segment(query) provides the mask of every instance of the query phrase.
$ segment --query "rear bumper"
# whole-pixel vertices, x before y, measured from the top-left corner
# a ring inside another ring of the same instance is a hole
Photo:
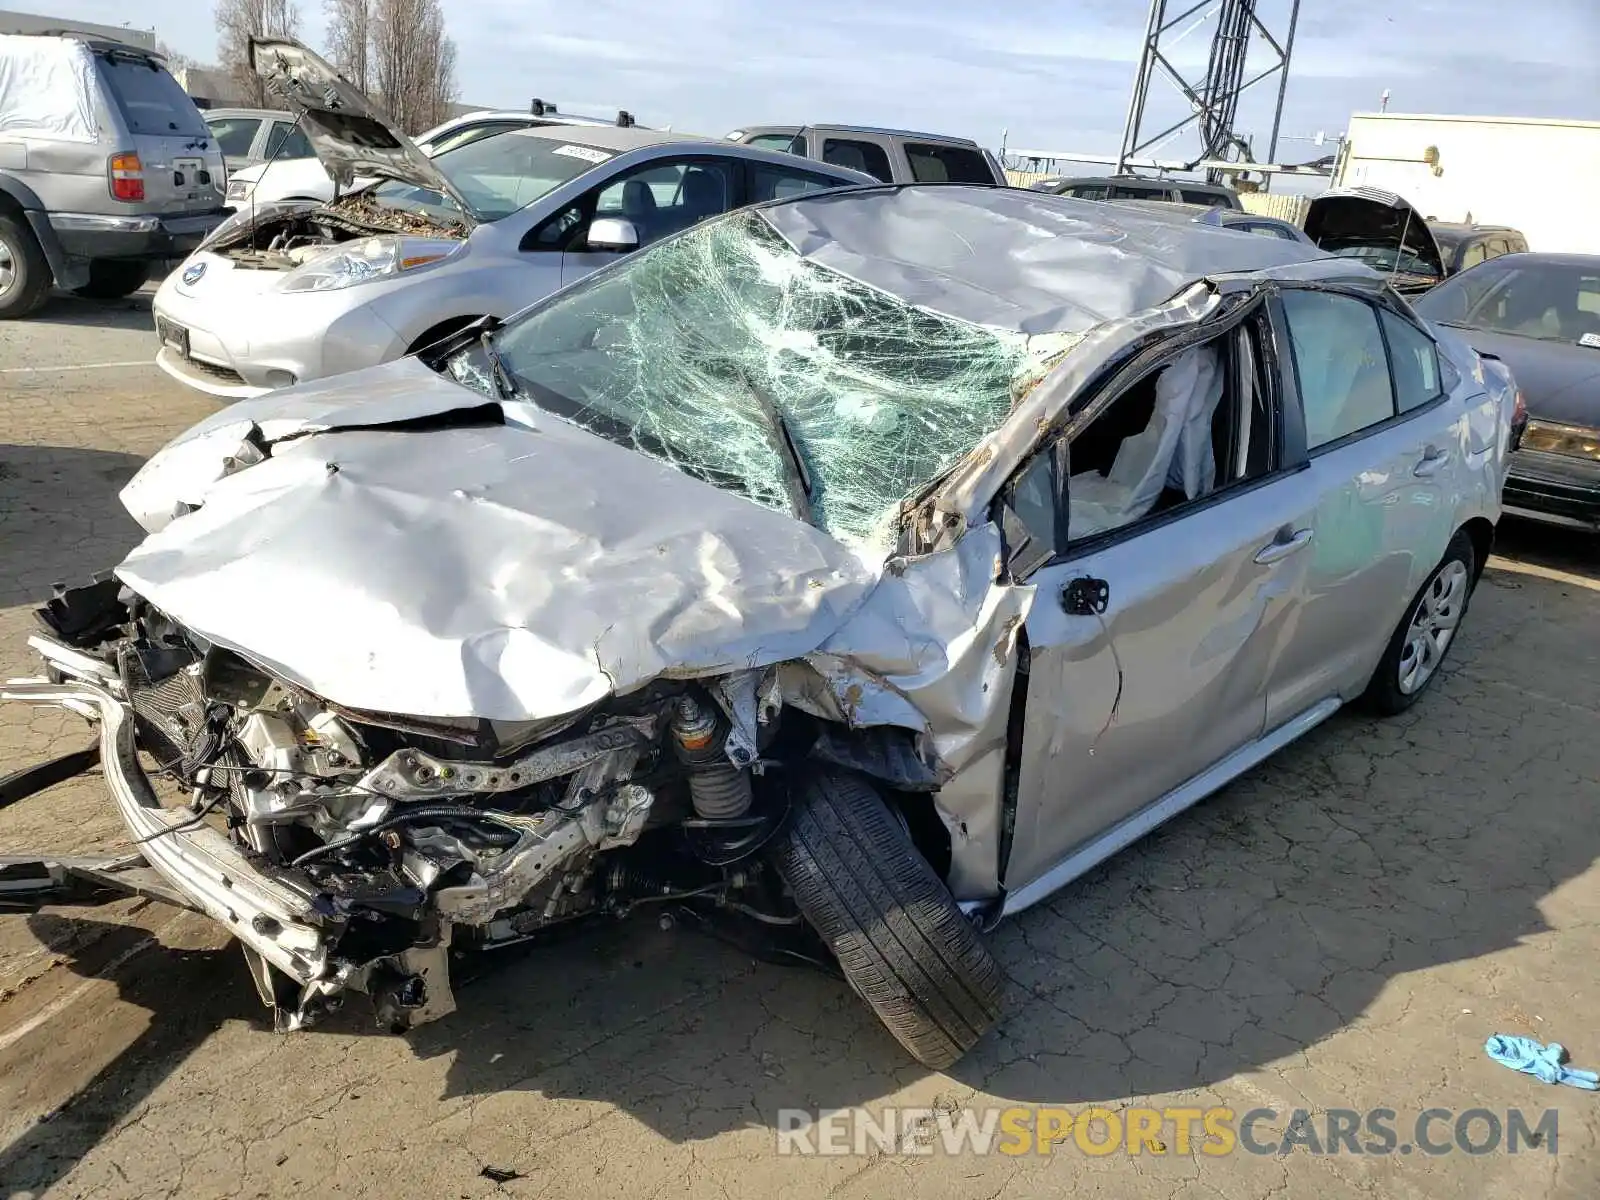
[[[220,208],[205,213],[180,217],[104,215],[56,212],[48,214],[49,224],[64,254],[71,258],[96,259],[162,260],[184,257],[193,252],[210,232],[226,218],[227,213]]]
[[[189,825],[194,816],[187,808],[163,809],[137,757],[131,709],[111,690],[114,685],[75,681],[60,684],[28,680],[0,684],[0,699],[66,707],[97,719],[100,727],[100,757],[107,789],[146,862],[195,909],[211,917],[267,962],[309,990],[337,990],[345,982],[334,978],[328,935],[318,920],[311,897],[258,870],[231,841],[206,824]]]
[[[1518,450],[1512,454],[1503,500],[1504,511],[1510,514],[1585,529],[1600,530],[1600,463],[1568,456],[1529,450]]]

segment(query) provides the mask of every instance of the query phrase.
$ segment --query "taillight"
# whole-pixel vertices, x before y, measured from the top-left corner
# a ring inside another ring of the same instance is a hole
[[[1528,410],[1524,394],[1520,388],[1515,390],[1513,417],[1513,424],[1517,424],[1523,421],[1527,416]]]
[[[111,194],[117,201],[136,202],[145,200],[145,188],[142,163],[136,152],[113,155],[110,160]]]

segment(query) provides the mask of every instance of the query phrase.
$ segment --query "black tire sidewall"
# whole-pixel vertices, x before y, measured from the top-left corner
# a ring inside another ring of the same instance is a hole
[[[1477,579],[1476,551],[1470,536],[1459,531],[1451,541],[1444,556],[1428,576],[1408,605],[1369,684],[1364,699],[1379,715],[1395,715],[1408,709],[1430,689],[1441,673],[1444,661],[1457,642],[1471,602]],[[1451,562],[1460,562],[1467,570],[1468,585],[1460,621],[1439,665],[1424,683],[1412,693],[1401,692],[1399,685],[1399,665],[1413,620],[1428,591]]]

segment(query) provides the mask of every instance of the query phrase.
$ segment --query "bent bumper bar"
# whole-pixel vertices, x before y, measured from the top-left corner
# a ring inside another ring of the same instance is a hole
[[[0,685],[0,698],[94,712],[100,724],[100,757],[107,786],[144,859],[197,910],[215,919],[262,958],[304,986],[326,979],[333,971],[329,956],[329,938],[317,920],[312,898],[258,871],[235,845],[216,830],[202,824],[180,829],[194,819],[188,809],[163,809],[137,757],[131,711],[124,702],[105,688],[86,682],[11,681]]]

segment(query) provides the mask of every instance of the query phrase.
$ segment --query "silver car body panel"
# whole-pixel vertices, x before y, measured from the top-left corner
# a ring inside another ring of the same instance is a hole
[[[1376,294],[1376,276],[1293,243],[1149,220],[1105,206],[1019,192],[946,187],[823,195],[757,210],[802,253],[904,299],[1004,329],[1060,338],[1060,354],[1004,421],[933,488],[922,503],[947,520],[936,550],[877,562],[788,517],[701,483],[520,403],[490,401],[409,360],[237,406],[213,416],[156,455],[125,489],[124,501],[152,533],[118,575],[173,618],[337,703],[421,715],[544,719],[661,676],[720,676],[763,670],[785,703],[853,726],[894,725],[928,734],[944,781],[935,803],[952,839],[951,887],[958,899],[1032,901],[1315,723],[1363,687],[1395,622],[1458,528],[1498,519],[1511,407],[1510,391],[1455,337],[1438,338],[1456,383],[1437,403],[1130,537],[1047,564],[1021,584],[1001,578],[1002,536],[987,514],[1002,485],[1045,439],[1085,419],[1074,407],[1131,351],[1216,337],[1232,313],[1264,311],[1274,289],[1301,285]],[[1007,724],[1017,687],[1028,689],[1014,837],[1002,863]],[[1059,603],[1065,584],[1086,574],[1111,583],[1104,613],[1072,616]],[[457,411],[458,427],[384,431],[383,425]],[[1019,675],[1019,635],[1026,630],[1031,666]],[[1264,554],[1292,526],[1292,552]]]

